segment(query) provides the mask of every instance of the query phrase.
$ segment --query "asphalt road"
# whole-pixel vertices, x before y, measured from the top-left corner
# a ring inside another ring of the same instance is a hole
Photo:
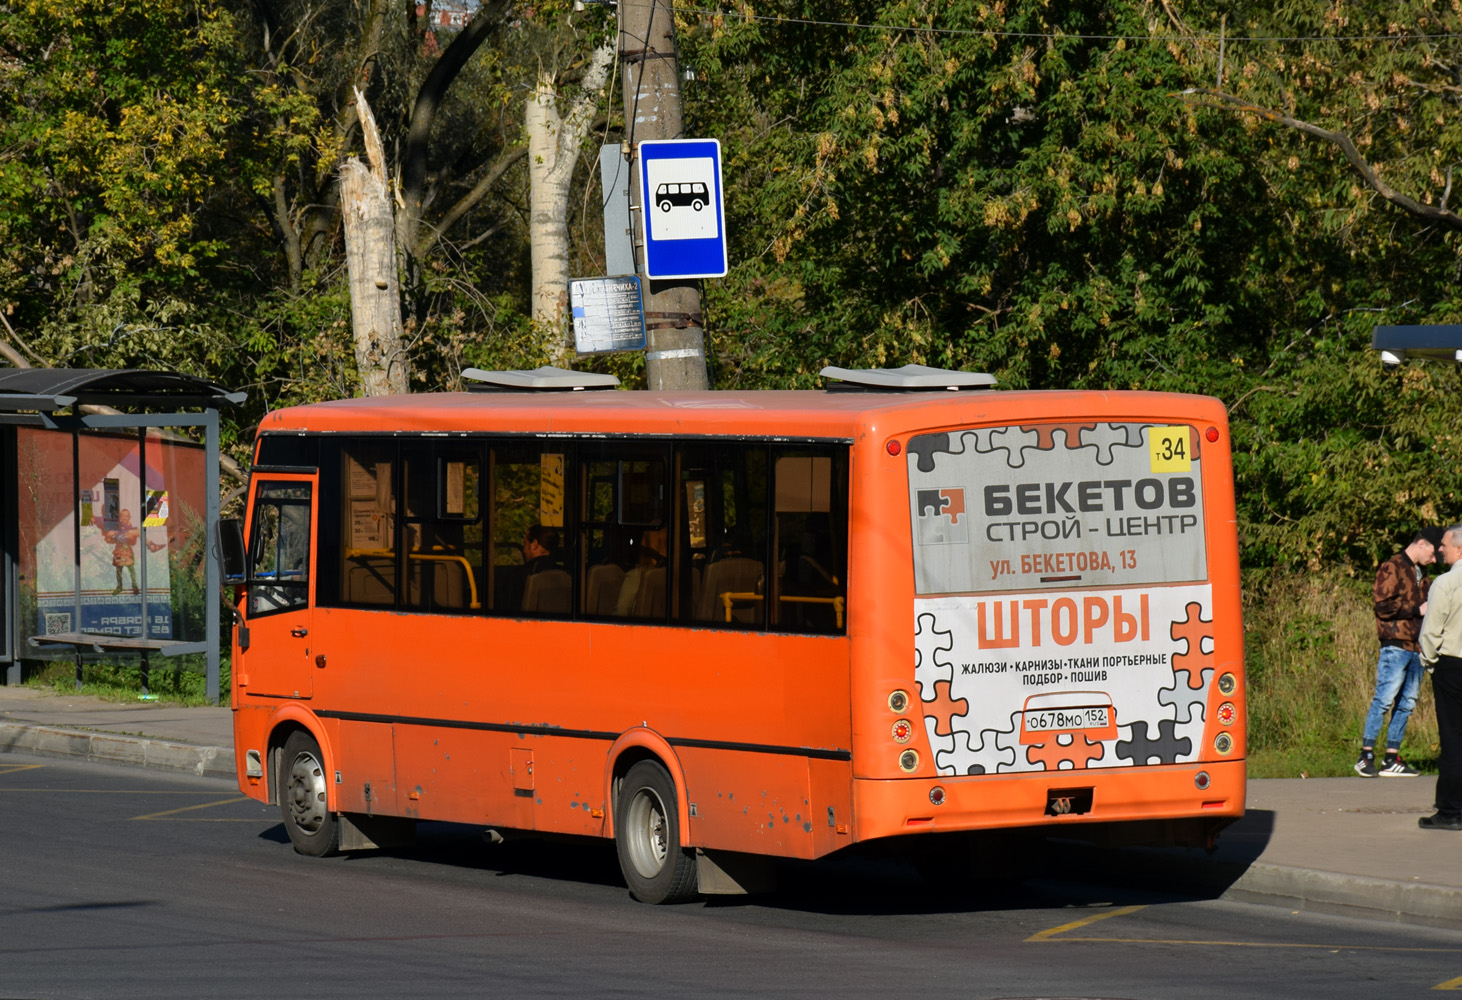
[[[0,753],[0,998],[496,996],[830,997],[890,996],[1191,998],[1195,997],[1394,998],[1462,988],[1462,933],[1378,924],[1093,884],[1035,881],[1010,894],[974,897],[928,888],[899,864],[859,861],[786,866],[776,895],[673,907],[634,903],[620,883],[612,846],[591,841],[484,843],[481,829],[430,824],[411,850],[318,860],[295,855],[273,810],[241,797],[230,782]]]

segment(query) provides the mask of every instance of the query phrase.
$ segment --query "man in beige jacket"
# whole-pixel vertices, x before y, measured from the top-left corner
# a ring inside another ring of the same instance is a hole
[[[1439,769],[1435,797],[1436,814],[1418,819],[1422,829],[1462,831],[1462,525],[1452,525],[1444,534],[1440,548],[1441,555],[1451,568],[1431,585],[1419,640],[1422,664],[1432,671],[1434,697],[1440,737]]]

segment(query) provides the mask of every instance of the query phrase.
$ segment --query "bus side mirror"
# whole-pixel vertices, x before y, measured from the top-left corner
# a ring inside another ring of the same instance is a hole
[[[222,581],[226,584],[243,584],[246,578],[247,563],[243,537],[241,520],[237,518],[228,518],[217,521],[216,539],[222,574]]]

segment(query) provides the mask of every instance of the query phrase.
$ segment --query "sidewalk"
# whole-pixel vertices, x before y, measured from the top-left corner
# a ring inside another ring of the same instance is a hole
[[[1060,865],[1070,870],[1119,869],[1121,878],[1169,889],[1186,889],[1232,899],[1397,922],[1462,930],[1462,832],[1422,831],[1416,818],[1431,813],[1435,778],[1346,778],[1257,780],[1249,782],[1246,817],[1223,833],[1216,853],[1179,849],[1131,849],[1119,852],[1077,847],[1061,854]],[[84,759],[235,779],[230,709],[110,703],[86,696],[58,695],[29,688],[0,686],[0,749]]]
[[[132,704],[107,702],[90,696],[57,695],[39,689],[0,685],[0,751],[13,750],[45,755],[73,756],[90,760],[182,772],[234,780],[236,776],[232,744],[232,712],[227,708],[169,706],[143,702]]]

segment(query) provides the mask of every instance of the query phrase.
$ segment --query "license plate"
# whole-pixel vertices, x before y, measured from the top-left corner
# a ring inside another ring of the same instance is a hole
[[[1067,731],[1105,728],[1110,725],[1110,706],[1093,706],[1089,707],[1057,708],[1027,711],[1024,716],[1024,727],[1027,732]]]

